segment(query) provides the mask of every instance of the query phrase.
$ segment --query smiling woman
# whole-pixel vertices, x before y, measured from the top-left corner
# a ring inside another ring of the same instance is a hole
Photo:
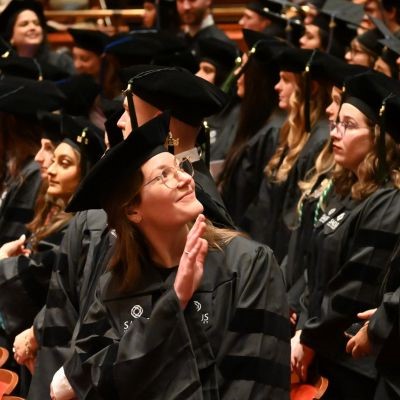
[[[74,70],[72,59],[67,55],[51,51],[47,45],[46,32],[46,21],[43,12],[43,6],[39,1],[33,0],[26,1],[22,0],[11,0],[0,14],[0,34],[12,47],[19,56],[36,58],[40,61],[49,63],[58,67],[64,71],[72,74]]]
[[[83,182],[73,200],[76,208],[83,202],[88,208],[99,202],[107,213],[109,226],[115,230],[109,234],[116,239],[111,252],[99,254],[95,268],[106,262],[110,270],[100,278],[95,298],[83,320],[73,356],[54,377],[52,384],[52,399],[82,398],[88,392],[95,398],[118,398],[165,399],[210,397],[223,399],[260,397],[288,399],[289,377],[289,324],[281,274],[270,249],[242,237],[237,232],[216,228],[202,215],[203,207],[196,197],[189,164],[177,166],[175,158],[164,147],[170,124],[166,115],[161,115],[135,130],[122,142],[106,154]],[[72,386],[66,393],[65,375]],[[132,385],[132,375],[137,378]]]

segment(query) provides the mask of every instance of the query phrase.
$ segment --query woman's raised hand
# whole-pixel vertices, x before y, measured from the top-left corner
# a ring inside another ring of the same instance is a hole
[[[188,234],[184,251],[180,261],[177,274],[175,279],[174,286],[175,291],[180,301],[182,309],[185,309],[189,301],[198,287],[202,278],[205,258],[208,250],[208,242],[200,236],[204,234],[206,227],[205,219],[204,215],[200,214]]]

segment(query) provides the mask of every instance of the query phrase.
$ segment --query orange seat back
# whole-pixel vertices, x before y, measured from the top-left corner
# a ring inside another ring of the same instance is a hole
[[[5,369],[0,369],[0,386],[3,390],[4,388],[3,394],[10,394],[14,389],[18,383],[18,376],[15,372]]]
[[[5,364],[9,357],[9,352],[6,348],[2,347],[0,347],[0,368]]]

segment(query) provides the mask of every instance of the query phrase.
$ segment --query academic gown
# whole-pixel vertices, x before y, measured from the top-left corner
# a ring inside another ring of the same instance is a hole
[[[37,356],[36,365],[28,397],[29,400],[50,400],[50,384],[54,374],[62,365],[69,355],[72,335],[78,319],[81,305],[85,300],[90,283],[92,261],[102,234],[106,231],[107,225],[106,213],[101,210],[91,210],[78,213],[70,222],[69,227],[61,244],[57,260],[52,273],[45,307],[41,311],[37,316],[34,323],[35,334],[40,346]]]
[[[210,161],[224,160],[235,138],[238,125],[241,104],[238,100],[226,113],[220,114],[210,117],[207,121],[210,128]]]
[[[194,172],[195,190],[196,196],[204,208],[204,215],[213,222],[213,224],[219,227],[223,227],[234,228],[234,224],[218,191],[215,183],[207,167],[202,159],[193,162]]]
[[[97,280],[104,271],[111,255],[96,258],[96,252],[100,246],[107,249],[108,237],[102,239],[108,230],[107,225],[107,216],[103,210],[90,210],[77,214],[71,222],[60,249],[60,253],[52,275],[46,305],[36,317],[34,327],[41,346],[37,358],[36,372],[32,380],[28,400],[41,400],[50,399],[49,392],[49,387],[54,374],[69,357],[71,344],[74,340],[74,331],[77,327],[81,310],[92,301]],[[221,198],[203,161],[194,162],[196,187],[196,195],[205,208],[205,215],[215,224],[227,227],[233,225],[228,214],[224,210],[222,199],[219,204],[213,201]]]
[[[12,341],[17,334],[31,326],[36,315],[41,309],[45,303],[51,274],[62,238],[67,228],[68,223],[58,231],[41,240],[36,251],[32,255],[28,257],[21,255],[0,260],[0,313],[5,333]]]
[[[198,55],[199,51],[198,43],[200,39],[211,38],[215,38],[227,42],[235,44],[234,42],[230,40],[226,34],[214,24],[206,27],[200,30],[193,36],[185,33],[184,37],[190,49],[194,54],[194,55]]]
[[[1,202],[0,211],[0,246],[6,243],[17,239],[23,234],[28,234],[28,230],[25,226],[33,219],[36,200],[42,181],[39,164],[32,159],[26,163],[21,172],[21,176],[10,183],[4,197]]]
[[[328,283],[337,272],[341,264],[338,258],[338,249],[341,246],[342,234],[347,229],[351,212],[355,212],[363,207],[363,203],[357,204],[349,196],[343,197],[335,193],[333,187],[327,198],[327,203],[324,211],[318,220],[313,223],[313,229],[309,231],[308,244],[305,254],[305,262],[306,284],[305,291],[300,299],[301,310],[298,320],[298,329],[302,329],[307,319],[320,316],[320,312],[322,299],[327,288]]]
[[[358,322],[357,313],[376,307],[386,267],[400,232],[400,210],[398,206],[400,199],[400,191],[392,188],[381,188],[371,195],[348,214],[331,213],[330,219],[326,224],[326,242],[336,242],[335,251],[330,251],[329,260],[331,266],[336,266],[334,274],[330,279],[322,299],[319,316],[311,318],[306,322],[301,335],[301,342],[317,351],[319,367],[335,385],[343,391],[340,398],[353,399],[354,391],[364,391],[368,381],[370,390],[363,394],[365,399],[372,398],[376,375],[373,357],[366,357],[356,360],[351,358],[345,351],[345,339],[344,332],[353,322]],[[347,371],[354,376],[358,376],[361,380],[346,378],[345,374],[340,377],[336,375],[336,371]],[[325,270],[326,256],[318,267],[320,271]]]
[[[65,374],[75,390],[79,399],[117,399],[121,398],[150,399],[280,399],[289,399],[290,374],[289,359],[290,355],[288,311],[281,273],[269,248],[240,237],[232,240],[222,251],[210,249],[205,262],[203,280],[184,312],[173,288],[177,268],[167,270],[159,268],[147,259],[136,288],[123,294],[118,290],[115,276],[109,272],[102,277],[93,303],[80,329],[74,355],[64,366]]]
[[[400,335],[400,267],[400,239],[398,241],[388,266],[388,273],[385,277],[384,294],[381,303],[374,315],[370,318],[368,328],[368,336],[373,345],[374,353],[376,356],[376,365],[379,375],[379,380],[377,389],[374,400],[387,400],[398,399],[400,396],[400,376],[398,372],[398,364],[400,357],[400,349],[399,345]]]
[[[297,183],[304,179],[308,171],[313,168],[315,160],[322,149],[328,138],[329,132],[326,119],[319,121],[314,127],[307,142],[306,142],[297,159],[288,174],[286,181],[278,184],[271,182],[270,178],[264,177],[260,185],[259,191],[256,197],[244,213],[240,227],[254,239],[271,247],[279,263],[283,260],[287,253],[290,236],[290,231],[296,227],[298,223],[297,206],[301,193]]]
[[[322,194],[324,187],[321,187],[321,183],[324,179],[323,175],[318,181],[309,195],[305,196],[300,207],[299,216],[299,226],[291,232],[287,257],[282,261],[281,266],[284,276],[286,287],[288,294],[289,307],[299,315],[300,313],[300,297],[306,288],[307,263],[308,265],[311,250],[310,247],[315,224],[318,220],[319,215],[322,211],[316,211],[319,199]],[[316,212],[319,214],[316,216]]]
[[[231,216],[235,223],[240,226],[244,211],[248,208],[249,204],[253,201],[257,194],[264,175],[264,170],[269,160],[274,153],[279,139],[279,131],[285,119],[285,114],[281,112],[275,112],[268,121],[246,144],[244,151],[234,167],[230,179],[223,186],[222,197]]]

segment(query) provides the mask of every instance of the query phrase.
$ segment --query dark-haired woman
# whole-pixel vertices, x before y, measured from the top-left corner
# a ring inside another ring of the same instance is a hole
[[[36,58],[40,61],[53,65],[70,74],[74,74],[74,67],[72,58],[67,53],[60,53],[50,50],[46,38],[46,22],[43,11],[43,7],[39,1],[33,0],[26,1],[22,0],[12,0],[0,14],[0,34],[12,47],[19,56]]]
[[[41,185],[41,177],[39,168],[34,159],[36,153],[39,149],[39,127],[31,121],[27,121],[8,113],[0,113],[0,130],[1,134],[0,153],[1,158],[0,163],[1,167],[0,176],[0,245],[18,238],[23,234],[27,233],[25,225],[31,221],[33,217],[35,200]]]
[[[53,399],[77,397],[82,398],[169,398],[248,398],[252,396],[275,399],[288,399],[287,337],[289,333],[284,294],[279,270],[269,249],[239,236],[237,232],[213,227],[201,213],[203,208],[194,195],[193,169],[187,160],[179,163],[163,146],[168,130],[168,123],[163,115],[140,127],[122,143],[107,153],[81,188],[81,200],[100,201],[107,213],[110,226],[115,229],[116,241],[108,272],[101,278],[96,297],[85,318],[77,338],[75,355],[64,367],[66,375],[74,390],[63,394],[63,370],[56,374],[52,384]],[[112,185],[112,197],[101,188],[100,182]]]
[[[0,309],[3,320],[3,328],[12,342],[16,334],[32,325],[33,319],[45,303],[50,275],[61,240],[72,216],[64,211],[65,207],[80,181],[88,169],[102,155],[103,147],[100,136],[88,128],[84,131],[85,126],[70,121],[68,131],[71,136],[64,138],[55,148],[51,163],[46,169],[48,186],[45,196],[38,201],[33,221],[28,225],[29,237],[27,243],[20,243],[20,248],[13,246],[13,251],[4,251],[10,244],[4,245],[0,250],[1,257],[0,264],[0,285],[3,295],[0,304]],[[29,330],[23,334],[23,341],[20,336],[14,345],[15,359],[18,363],[28,365],[32,371],[37,344],[33,336],[33,331]],[[79,137],[86,142],[82,146],[79,142]],[[42,172],[47,162],[42,162]],[[65,117],[62,117],[65,125]]]
[[[237,80],[237,95],[241,100],[240,111],[235,135],[231,135],[231,145],[225,144],[226,156],[222,171],[218,179],[222,197],[227,208],[235,223],[239,225],[244,212],[256,195],[263,177],[263,169],[273,154],[278,141],[279,129],[285,118],[285,114],[277,108],[278,96],[274,88],[279,79],[279,71],[270,63],[264,63],[252,57],[248,61],[245,53],[242,58],[243,63],[247,63],[245,73]]]

